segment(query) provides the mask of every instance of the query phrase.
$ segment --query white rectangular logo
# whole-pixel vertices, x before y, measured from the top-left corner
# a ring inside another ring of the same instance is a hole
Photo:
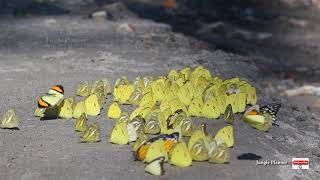
[[[309,158],[292,158],[292,169],[309,169],[309,162],[310,164]]]

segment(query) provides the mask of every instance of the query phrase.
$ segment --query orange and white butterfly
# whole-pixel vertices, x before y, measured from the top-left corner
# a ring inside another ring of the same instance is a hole
[[[160,139],[163,139],[164,141],[164,147],[167,152],[170,152],[171,150],[178,141],[179,139],[180,134],[177,132],[175,132],[171,134],[163,134],[156,137],[150,139],[142,145],[141,145],[137,151],[134,155],[135,156],[135,160],[138,160],[143,161],[145,158],[149,148],[151,144],[152,143]]]
[[[49,108],[47,107],[53,106],[60,102],[63,99],[64,95],[64,90],[63,86],[59,85],[55,85],[51,87],[47,94],[47,95],[41,97],[38,101],[38,107],[41,108]]]

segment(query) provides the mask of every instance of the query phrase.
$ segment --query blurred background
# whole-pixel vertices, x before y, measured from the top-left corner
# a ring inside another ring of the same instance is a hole
[[[320,65],[320,36],[319,32],[320,8],[320,0],[197,0],[125,0],[121,1],[109,0],[0,0],[0,22],[11,34],[10,29],[6,24],[17,20],[41,17],[65,17],[80,16],[84,19],[96,19],[106,23],[106,21],[118,21],[140,19],[146,19],[166,24],[175,32],[183,34],[201,41],[197,46],[208,49],[223,51],[249,57],[258,68],[262,76],[284,79],[285,86],[293,85],[297,86],[303,86],[305,82],[310,83],[319,83]],[[6,39],[6,44],[11,44],[10,40]]]
[[[37,16],[64,15],[82,15],[89,18],[94,11],[106,11],[108,19],[120,19],[126,17],[137,17],[149,19],[168,24],[172,27],[174,31],[183,33],[200,39],[208,43],[209,48],[215,48],[230,52],[257,57],[257,61],[261,61],[261,64],[266,67],[267,73],[274,72],[284,72],[288,74],[292,74],[312,77],[320,72],[319,57],[320,50],[319,35],[319,16],[320,0],[272,0],[268,1],[264,0],[125,0],[121,1],[103,0],[1,0],[0,7],[1,16],[19,18]],[[270,65],[262,59],[265,57],[275,60]]]

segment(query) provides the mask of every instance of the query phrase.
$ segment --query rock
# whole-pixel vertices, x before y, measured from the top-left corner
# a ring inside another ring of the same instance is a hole
[[[241,28],[238,27],[228,23],[222,22],[216,22],[208,25],[206,25],[197,32],[198,35],[202,36],[211,37],[215,37],[231,39],[253,40],[263,40],[268,39],[272,37],[272,33],[264,32],[257,32]]]
[[[308,95],[313,95],[320,96],[320,87],[310,85],[306,85],[295,89],[291,89],[287,90],[282,93],[281,94],[281,95],[290,96]]]
[[[308,68],[304,66],[300,66],[296,68],[296,71],[301,73],[305,73],[309,71],[309,68]]]
[[[304,28],[308,25],[307,21],[302,19],[290,18],[288,21],[290,25],[291,25],[298,28]]]
[[[130,24],[127,23],[123,23],[119,25],[117,29],[118,32],[127,32],[131,33],[136,31],[135,27]]]
[[[278,3],[286,7],[291,8],[298,8],[309,7],[313,4],[312,1],[318,1],[316,0],[277,0],[280,2]]]
[[[105,21],[107,18],[107,12],[105,11],[99,11],[92,13],[91,16],[95,21],[100,21],[98,22]]]
[[[320,110],[320,99],[318,99],[314,101],[308,108],[308,109],[318,111]]]
[[[57,23],[56,19],[50,18],[51,19],[47,19],[43,22],[48,26],[55,25]]]
[[[102,6],[101,10],[102,10],[106,11],[109,19],[114,20],[119,20],[123,19],[132,18],[138,17],[132,12],[131,12],[125,4],[121,2],[118,2],[114,3]]]

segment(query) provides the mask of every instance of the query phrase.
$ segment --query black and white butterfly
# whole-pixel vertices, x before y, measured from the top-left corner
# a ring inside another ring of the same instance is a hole
[[[277,119],[277,113],[279,110],[281,106],[281,104],[268,104],[264,106],[259,109],[260,113],[263,114],[267,114],[271,115],[272,119],[272,125],[276,126],[280,126],[276,123]]]

